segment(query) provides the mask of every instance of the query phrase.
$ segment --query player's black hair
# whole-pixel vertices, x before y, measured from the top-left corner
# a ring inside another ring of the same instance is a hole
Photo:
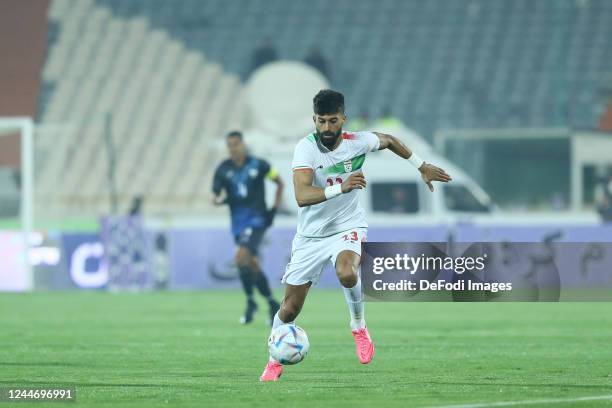
[[[226,139],[228,139],[232,137],[237,137],[241,140],[243,140],[243,137],[242,132],[235,130],[233,131],[231,131],[226,134]]]
[[[344,101],[344,97],[342,93],[329,89],[323,89],[317,93],[313,99],[313,109],[315,114],[320,115],[332,115],[340,112],[343,113],[345,108]]]

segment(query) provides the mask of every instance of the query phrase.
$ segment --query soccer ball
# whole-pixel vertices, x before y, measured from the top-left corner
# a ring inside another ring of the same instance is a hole
[[[305,331],[294,324],[283,324],[272,331],[268,341],[268,346],[271,357],[277,361],[284,365],[292,365],[301,362],[307,354],[309,349],[309,341]]]

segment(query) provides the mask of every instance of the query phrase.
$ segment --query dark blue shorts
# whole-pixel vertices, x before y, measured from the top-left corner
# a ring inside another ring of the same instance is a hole
[[[243,230],[239,234],[234,236],[235,242],[238,246],[242,246],[248,248],[250,252],[254,255],[258,255],[258,250],[263,238],[265,232],[265,228],[256,228],[248,227]]]

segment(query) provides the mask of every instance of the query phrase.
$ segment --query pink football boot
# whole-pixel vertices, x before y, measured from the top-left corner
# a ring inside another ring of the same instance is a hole
[[[283,366],[279,363],[271,359],[267,364],[260,378],[260,382],[277,381],[282,374]]]
[[[358,357],[361,364],[368,364],[372,359],[374,354],[375,348],[373,343],[368,332],[367,327],[352,331],[353,336],[355,340],[356,348],[356,353]]]

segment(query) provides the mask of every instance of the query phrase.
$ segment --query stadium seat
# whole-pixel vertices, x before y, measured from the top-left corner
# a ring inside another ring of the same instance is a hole
[[[112,112],[114,140],[127,164],[119,164],[121,175],[129,178],[121,183],[121,194],[146,193],[155,178],[162,180],[153,190],[166,196],[168,205],[156,204],[158,209],[171,210],[173,200],[184,208],[208,208],[196,198],[214,164],[200,164],[208,142],[231,127],[240,126],[246,118],[240,99],[242,85],[250,72],[252,51],[270,35],[282,59],[302,60],[313,46],[319,46],[331,65],[331,84],[345,92],[350,117],[366,111],[372,116],[380,115],[385,106],[428,139],[440,125],[458,128],[498,126],[550,126],[595,127],[598,117],[597,79],[612,66],[611,25],[612,2],[604,0],[577,1],[483,0],[460,1],[382,0],[377,2],[340,0],[333,5],[338,12],[330,13],[327,1],[319,0],[305,3],[274,0],[183,0],[177,3],[159,0],[53,0],[49,12],[49,47],[43,73],[44,85],[40,99],[39,116],[43,126],[65,123],[88,130],[87,121],[103,122],[105,113]],[[43,157],[48,149],[67,150],[46,160],[40,174],[40,191],[53,194],[47,183],[89,165],[103,167],[88,160],[98,160],[102,134],[86,131],[86,135],[68,134],[61,143],[52,144],[50,135],[37,147]],[[217,114],[234,108],[236,122],[229,124],[218,120]],[[161,159],[146,148],[153,142],[166,147],[167,155]],[[66,196],[97,193],[92,190],[80,190],[76,178]],[[74,156],[72,143],[79,143],[85,150]],[[89,200],[82,199],[77,207],[84,211]],[[147,160],[166,160],[163,168]],[[102,190],[104,183],[98,179],[93,185]],[[275,27],[267,32],[260,27]],[[91,171],[82,177],[94,177]]]

